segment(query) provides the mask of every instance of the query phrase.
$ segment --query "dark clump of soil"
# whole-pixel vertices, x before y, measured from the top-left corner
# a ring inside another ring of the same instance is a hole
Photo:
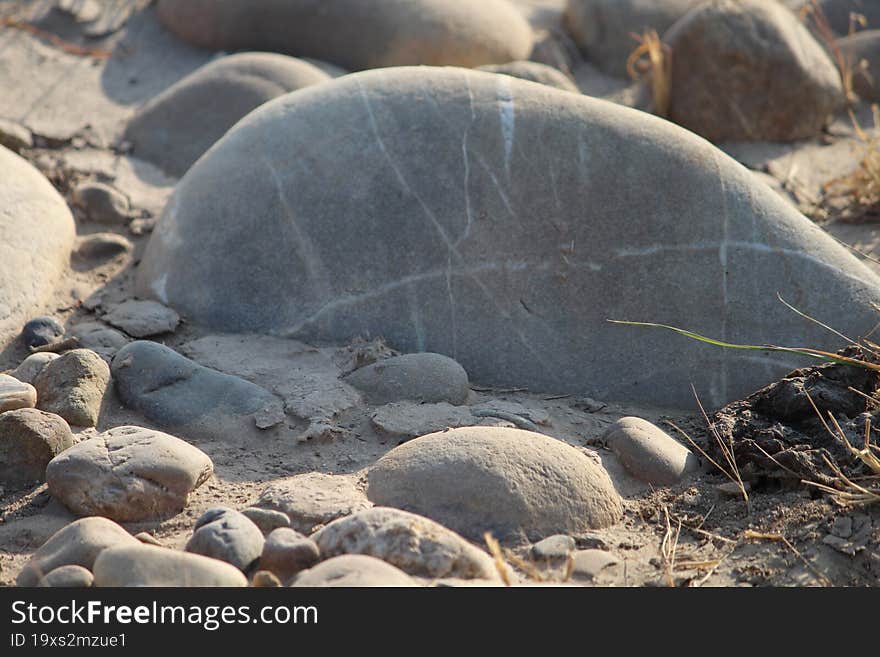
[[[731,445],[743,478],[748,480],[753,488],[776,488],[797,485],[802,479],[833,486],[835,479],[826,459],[846,473],[858,473],[859,467],[840,438],[833,435],[826,426],[837,429],[827,415],[832,414],[852,446],[859,448],[863,445],[866,420],[872,419],[872,424],[880,425],[878,405],[870,401],[880,387],[880,372],[852,365],[830,363],[793,371],[781,380],[767,386],[745,399],[728,404],[710,418],[716,432],[726,445]],[[841,356],[876,364],[880,361],[877,355],[854,345],[839,352]],[[719,447],[710,439],[710,444],[720,459]]]

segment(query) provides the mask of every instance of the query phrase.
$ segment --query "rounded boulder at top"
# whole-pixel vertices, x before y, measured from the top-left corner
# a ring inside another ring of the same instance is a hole
[[[527,59],[533,47],[533,33],[528,23],[518,10],[505,0],[372,0],[368,3],[361,0],[259,0],[259,10],[255,9],[253,0],[159,0],[158,15],[163,24],[185,41],[200,47],[223,50],[248,49],[268,50],[323,60],[353,70],[406,65],[447,65],[474,66]]]
[[[877,322],[871,303],[880,301],[880,279],[738,163],[701,138],[670,123],[638,111],[505,76],[460,68],[390,68],[355,74],[275,99],[247,116],[209,151],[179,182],[147,247],[138,274],[138,291],[170,305],[192,320],[226,331],[271,332],[305,340],[346,341],[358,335],[382,336],[399,350],[441,352],[460,362],[475,383],[692,407],[692,381],[707,405],[721,405],[804,363],[794,356],[719,349],[666,332],[609,324],[608,318],[674,324],[726,341],[834,348],[835,337],[781,305],[776,294],[852,337],[864,334]]]

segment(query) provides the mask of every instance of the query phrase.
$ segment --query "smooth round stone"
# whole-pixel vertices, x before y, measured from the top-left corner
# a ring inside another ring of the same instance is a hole
[[[429,403],[445,402],[460,405],[466,402],[469,391],[468,376],[463,367],[452,359],[440,354],[428,353],[415,353],[385,359],[358,369],[347,376],[345,381],[359,390],[368,403],[378,405],[407,400]]]
[[[225,561],[244,571],[249,570],[261,556],[264,544],[264,537],[259,528],[247,517],[235,510],[224,507],[219,507],[208,510],[200,517],[195,526],[195,531],[186,544],[185,551]]]
[[[21,338],[24,344],[28,347],[36,347],[45,345],[54,342],[63,336],[65,332],[63,325],[59,321],[52,317],[48,316],[42,316],[29,320],[24,326],[21,333]]]
[[[87,569],[81,566],[72,564],[59,567],[50,572],[40,580],[38,586],[47,587],[72,588],[88,588],[92,586],[94,578],[91,572]]]
[[[357,487],[354,479],[350,477],[313,472],[277,480],[271,483],[263,490],[256,504],[261,507],[281,511],[288,516],[292,529],[310,534],[316,526],[326,524],[338,518],[369,508],[371,504],[362,491]]]
[[[475,547],[454,532],[427,518],[393,508],[372,508],[334,521],[314,534],[312,538],[317,544],[323,557],[331,557],[343,554],[366,554],[383,560],[412,575],[437,578],[444,577],[491,579],[498,576],[494,561],[486,552]]]
[[[241,513],[253,522],[264,534],[268,534],[279,528],[288,528],[290,525],[290,518],[284,513],[280,511],[255,507],[249,507],[241,510]]]
[[[75,440],[67,423],[59,416],[31,408],[25,408],[0,413],[0,484],[6,487],[44,481],[47,464],[57,455],[75,444]]]
[[[37,392],[35,388],[28,383],[23,382],[13,376],[4,374],[0,374],[0,413],[13,410],[27,408],[33,408],[37,402]]]
[[[155,164],[175,176],[182,176],[190,166],[239,120],[255,108],[280,95],[329,80],[330,76],[311,64],[298,59],[273,53],[251,53],[234,54],[211,61],[177,82],[152,99],[136,113],[126,128],[125,138],[133,144],[135,156]]]
[[[663,35],[663,40],[673,50],[669,119],[714,142],[731,141],[792,141],[815,137],[844,102],[840,76],[830,57],[792,12],[780,3],[761,0],[712,0],[689,13]]]
[[[241,571],[226,562],[196,554],[147,545],[108,548],[100,553],[94,562],[94,587],[242,587],[247,585],[247,579]]]
[[[89,220],[102,224],[115,225],[125,224],[130,216],[129,199],[115,188],[103,183],[90,181],[78,185],[74,191],[74,202],[84,210]]]
[[[538,540],[557,533],[575,534],[616,524],[623,514],[621,499],[602,466],[574,448],[556,439],[524,430],[490,427],[467,427],[427,435],[408,442],[388,452],[369,470],[367,496],[374,504],[400,508],[428,517],[474,541],[481,541],[485,532],[491,532],[496,539],[509,543]]]
[[[644,319],[674,325],[738,343],[808,344],[820,349],[836,348],[836,338],[780,305],[775,294],[799,300],[799,309],[815,317],[837,316],[841,302],[849,309],[834,327],[849,335],[865,335],[877,321],[870,304],[880,302],[880,278],[746,169],[695,134],[643,112],[505,76],[454,68],[412,67],[359,72],[270,101],[237,123],[180,181],[148,243],[136,276],[138,293],[170,305],[196,323],[230,333],[275,333],[307,342],[346,343],[358,335],[381,335],[398,350],[438,352],[454,358],[481,385],[564,393],[675,408],[692,408],[691,382],[713,408],[751,393],[801,364],[790,356],[768,353],[756,368],[752,352],[718,349],[666,331],[610,324],[607,319]],[[634,230],[621,231],[622,217],[628,217]]]
[[[409,587],[418,586],[418,583],[401,570],[377,558],[364,555],[343,555],[321,562],[316,566],[300,573],[290,585],[294,587],[346,587],[350,588],[373,587]]]
[[[572,552],[576,549],[576,544],[575,539],[567,535],[556,535],[545,538],[533,545],[531,551],[533,556],[537,559],[558,559],[567,557]]]
[[[38,585],[40,579],[61,566],[78,565],[92,572],[95,559],[101,551],[112,546],[125,545],[139,545],[139,541],[113,521],[102,517],[88,517],[72,522],[51,536],[42,546],[37,549],[17,577],[16,582],[18,586],[30,587]]]
[[[72,511],[81,515],[100,515],[120,521],[133,522],[163,518],[177,513],[185,508],[190,493],[204,483],[214,473],[211,459],[199,449],[173,436],[154,430],[131,426],[124,426],[112,429],[77,444],[54,458],[47,466],[46,479],[50,493]]]
[[[74,220],[64,199],[40,172],[25,160],[0,145],[0,206],[3,210],[3,218],[0,222],[0,342],[19,334],[23,323],[33,317],[32,313],[49,300],[68,268],[71,249],[75,238]]]
[[[164,26],[192,45],[215,50],[235,50],[250,49],[282,52],[324,60],[352,70],[404,65],[473,66],[528,58],[533,42],[532,30],[518,10],[505,0],[378,0],[365,3],[361,0],[335,0],[316,11],[312,0],[262,0],[259,12],[254,12],[251,0],[160,0],[157,13]]]
[[[623,417],[608,427],[601,438],[617,456],[629,473],[643,482],[660,486],[669,486],[679,483],[689,474],[699,469],[699,460],[688,448],[678,442],[657,426],[641,418],[635,417]]]
[[[320,550],[314,541],[289,528],[280,528],[271,532],[267,538],[260,559],[260,568],[274,573],[281,581],[285,582],[298,573],[315,565],[321,558]]]
[[[627,61],[630,55],[639,45],[632,35],[642,36],[647,30],[654,29],[661,35],[678,20],[705,0],[567,0],[564,18],[565,27],[587,59],[605,72],[620,77],[627,77]]]
[[[277,588],[283,585],[276,575],[271,572],[264,570],[262,570],[255,573],[251,582],[251,586],[257,588]]]
[[[50,361],[57,359],[60,355],[50,352],[41,352],[30,355],[21,362],[16,369],[11,372],[11,376],[25,383],[32,384],[35,378]]]
[[[579,88],[571,79],[559,70],[545,64],[531,61],[518,61],[495,65],[485,65],[477,68],[483,71],[512,76],[523,80],[535,82],[566,91],[580,93]]]
[[[95,352],[88,349],[76,349],[67,352],[46,364],[34,380],[40,409],[59,415],[72,425],[87,427],[96,426],[102,403],[110,382],[110,369],[106,362]]]
[[[174,331],[180,320],[179,315],[173,310],[154,301],[146,300],[128,300],[113,307],[102,319],[108,323],[136,338],[142,338]]]

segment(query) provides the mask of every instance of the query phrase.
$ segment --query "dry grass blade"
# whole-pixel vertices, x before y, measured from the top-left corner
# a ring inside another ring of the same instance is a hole
[[[784,535],[776,533],[764,533],[751,530],[746,530],[743,535],[743,539],[751,539],[766,540],[783,543],[799,560],[801,560],[811,573],[815,576],[822,586],[829,587],[834,585],[830,579],[813,566],[794,546]]]
[[[99,59],[109,59],[113,54],[105,49],[84,47],[64,40],[52,33],[40,29],[29,23],[11,16],[0,18],[0,26],[27,32],[36,37],[47,41],[57,48],[66,53],[77,56],[94,58]]]
[[[663,509],[665,521],[665,533],[660,548],[660,553],[664,568],[667,584],[670,588],[675,586],[673,574],[676,567],[675,559],[682,525],[680,519],[677,523],[677,528],[673,530],[668,509],[665,505]]]
[[[507,562],[508,562],[523,572],[532,580],[538,582],[543,582],[547,579],[532,562],[524,560],[510,550],[504,548],[503,554]]]
[[[490,553],[494,559],[495,567],[505,585],[509,587],[512,586],[512,579],[506,562],[503,555],[499,542],[493,537],[491,533],[487,532],[484,535],[484,540]]]
[[[670,48],[662,42],[656,30],[647,30],[643,35],[632,35],[639,43],[638,47],[630,54],[626,64],[627,70],[632,79],[639,80],[647,78],[650,82],[654,111],[658,116],[667,117],[669,113],[672,75],[672,54]]]
[[[802,7],[800,14],[802,21],[811,20],[821,38],[825,43],[837,67],[840,74],[845,99],[848,104],[854,104],[857,99],[853,86],[855,68],[852,56],[844,54],[839,44],[838,39],[827,17],[816,0],[811,0]],[[863,15],[855,13],[850,13],[849,35],[854,34],[857,26],[865,27],[868,23]]]

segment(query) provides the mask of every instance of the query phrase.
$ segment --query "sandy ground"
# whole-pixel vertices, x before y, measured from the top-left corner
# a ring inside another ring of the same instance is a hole
[[[605,427],[623,415],[638,415],[661,425],[670,419],[699,439],[705,439],[705,423],[692,413],[514,391],[485,390],[474,385],[469,405],[495,400],[515,402],[545,418],[540,430],[599,456],[626,502],[625,520],[617,526],[585,537],[582,546],[607,549],[619,558],[620,565],[602,572],[597,585],[822,585],[877,585],[880,574],[880,514],[877,510],[840,508],[821,495],[800,487],[779,491],[753,491],[749,505],[723,488],[727,480],[711,466],[682,486],[654,491],[630,477],[599,439]],[[112,53],[109,58],[74,55],[43,39],[18,29],[0,29],[0,117],[21,123],[34,132],[42,146],[25,153],[69,199],[74,183],[88,179],[107,180],[126,193],[146,224],[157,217],[175,182],[150,165],[116,151],[120,130],[137,106],[210,59],[213,54],[193,49],[163,32],[145,1],[108,0],[104,3],[109,35],[85,41],[77,26],[55,15],[37,24],[67,40]],[[344,419],[351,430],[345,437],[300,443],[289,438],[247,443],[192,441],[214,460],[216,476],[195,492],[186,511],[164,522],[125,525],[132,532],[148,530],[164,545],[182,548],[201,512],[219,503],[239,509],[256,500],[265,483],[281,477],[308,471],[357,474],[397,443],[378,434],[369,421],[369,409],[359,409]],[[795,144],[729,144],[722,147],[813,218],[824,219],[818,207],[824,183],[848,173],[858,163],[863,150],[846,115],[839,117],[821,139]],[[93,268],[74,261],[63,285],[40,312],[61,318],[69,326],[95,317],[103,307],[130,297],[132,274],[149,235],[119,228],[135,244],[135,252]],[[9,585],[34,549],[74,517],[41,488],[0,492],[0,584]],[[880,259],[880,224],[831,222],[824,226],[832,235]],[[588,63],[575,61],[572,72],[583,92],[625,101],[629,83],[600,75]],[[111,391],[106,399],[98,430],[125,424],[151,425],[148,421],[124,409]],[[559,21],[559,0],[519,1],[536,26],[552,29]],[[12,341],[0,346],[0,371],[14,367],[28,354],[22,344]],[[564,569],[519,565],[519,578],[563,581]],[[209,333],[186,321],[165,343],[174,348]],[[853,531],[846,541],[827,540],[840,532],[841,518],[851,518]],[[789,542],[746,538],[747,529],[784,536]],[[77,229],[80,235],[109,230],[79,218]],[[31,2],[32,16],[43,16],[51,2]],[[859,107],[858,117],[870,117],[867,107]],[[525,547],[516,554],[528,564]]]

